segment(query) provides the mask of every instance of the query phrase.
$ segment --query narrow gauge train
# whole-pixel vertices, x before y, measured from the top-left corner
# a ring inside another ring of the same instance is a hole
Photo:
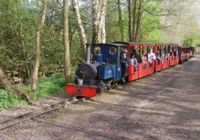
[[[168,44],[146,43],[122,42],[113,42],[115,43],[95,44],[91,45],[93,46],[88,46],[87,53],[87,60],[79,65],[76,72],[76,79],[74,83],[66,85],[66,93],[70,96],[75,96],[88,98],[93,97],[98,93],[100,93],[110,88],[115,85],[121,81],[129,82],[146,76],[178,64],[187,60],[194,55],[194,48],[189,46],[180,46],[176,44]],[[122,56],[125,52],[127,63],[124,67],[122,61]],[[153,53],[154,58],[152,62],[147,59],[149,59],[148,54]],[[133,56],[137,59],[137,64],[129,62]]]

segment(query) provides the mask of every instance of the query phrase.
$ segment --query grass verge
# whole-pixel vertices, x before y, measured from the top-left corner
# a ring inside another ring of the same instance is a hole
[[[16,105],[25,104],[26,102],[22,100],[20,100],[12,96],[6,91],[2,89],[0,89],[0,109],[5,108],[7,108],[11,106]]]
[[[55,74],[50,77],[43,77],[39,80],[38,85],[38,86],[37,90],[33,93],[31,90],[31,86],[29,85],[27,86],[21,85],[19,86],[18,84],[17,88],[23,91],[29,96],[31,100],[36,100],[40,99],[47,98],[51,95],[54,94],[64,94],[65,92],[65,85],[66,83],[63,74]],[[27,103],[26,102],[22,100],[17,99],[13,97],[6,91],[2,89],[0,89],[0,109],[5,108],[9,108],[7,107],[23,104]]]

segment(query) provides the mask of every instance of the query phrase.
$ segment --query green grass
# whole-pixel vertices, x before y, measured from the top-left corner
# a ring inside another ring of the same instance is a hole
[[[65,92],[65,87],[66,83],[63,74],[55,74],[50,77],[43,77],[39,80],[38,85],[38,87],[36,91],[34,92],[31,91],[31,85],[26,86],[20,85],[16,86],[16,88],[20,89],[20,90],[25,92],[29,97],[32,100],[36,100],[44,98],[48,98],[50,96],[54,94],[64,94]],[[0,89],[0,109],[5,108],[9,108],[7,107],[23,104],[27,103],[26,102],[22,100],[17,99],[8,94],[9,93],[2,89]]]
[[[38,88],[35,93],[35,97],[38,98],[46,98],[53,94],[64,94],[65,92],[65,84],[66,84],[63,74],[56,74],[52,76],[47,78],[45,77],[40,79],[38,84]]]
[[[14,105],[25,104],[26,102],[13,97],[14,96],[12,96],[6,91],[2,89],[0,89],[0,109],[5,108],[7,108]]]

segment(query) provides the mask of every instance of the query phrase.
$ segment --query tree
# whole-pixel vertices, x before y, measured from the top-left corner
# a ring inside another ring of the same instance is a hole
[[[134,0],[133,5],[134,3],[133,8],[133,15],[132,13],[133,16],[132,27],[133,25],[132,30],[132,36],[131,34],[132,38],[131,40],[133,41],[136,41],[135,32],[136,26],[135,28],[136,22],[136,16],[137,4],[137,0]]]
[[[36,31],[35,30],[36,34],[36,39],[35,54],[35,61],[32,77],[32,90],[35,91],[37,87],[38,76],[40,63],[40,52],[41,54],[40,49],[40,35],[44,25],[45,19],[47,8],[47,0],[43,0],[43,5],[41,10],[38,14],[38,18],[37,22]],[[41,18],[40,16],[41,14]]]
[[[100,23],[100,27],[99,30],[100,28],[99,34],[100,32],[101,42],[102,43],[106,43],[106,26],[105,28],[106,20],[106,10],[107,0],[102,0],[101,7]]]
[[[64,59],[64,73],[66,82],[70,82],[71,78],[69,77],[71,77],[70,66],[71,65],[70,62],[70,53],[69,40],[68,31],[69,33],[68,24],[68,0],[63,0],[63,6],[64,18],[63,16],[64,20],[64,37],[63,35],[64,43],[64,50],[65,48],[64,54],[65,52]]]
[[[121,41],[124,41],[124,32],[123,21],[122,14],[121,5],[121,1],[119,0],[117,0],[118,9],[119,19],[119,24],[121,39]]]
[[[22,91],[15,88],[13,86],[7,78],[7,77],[4,72],[2,68],[0,66],[0,85],[2,85],[4,89],[10,93],[11,93],[12,96],[18,98],[19,98],[26,100],[29,104],[30,102],[30,101],[27,95],[22,92]]]
[[[192,36],[197,33],[198,26],[197,15],[199,10],[197,11],[195,11],[195,6],[198,2],[195,0],[189,0],[191,1],[183,0],[164,0],[162,4],[163,4],[163,9],[166,11],[173,11],[171,12],[167,12],[171,14],[168,14],[164,15],[162,19],[163,19],[162,23],[165,28],[162,29],[162,33],[164,37],[165,42],[172,42],[182,44],[184,43],[184,41],[190,38],[194,38]]]
[[[5,74],[4,73],[3,69],[0,67],[0,85],[2,85],[3,86],[5,90],[12,92],[12,86],[10,82],[8,80]]]
[[[86,49],[87,45],[86,47],[87,41],[86,34],[85,33],[84,26],[83,26],[80,14],[77,0],[72,0],[72,4],[75,15],[79,30],[79,35],[82,45],[84,48],[85,53],[84,53],[86,56]]]
[[[143,11],[143,6],[142,8],[143,4],[143,0],[139,0],[138,13],[137,12],[138,17],[137,15],[137,21],[135,29],[136,27],[135,31],[136,30],[134,35],[131,36],[134,36],[133,42],[134,40],[135,42],[138,41],[139,30],[140,28],[142,15]]]
[[[132,20],[131,21],[132,17],[131,6],[132,8],[131,4],[132,0],[127,0],[128,4],[128,29],[129,41],[131,41],[132,34],[131,33],[131,28],[132,30],[131,26],[131,22]]]
[[[106,33],[105,26],[106,10],[107,0],[92,0],[92,13],[93,17],[92,15],[93,25],[93,37],[92,42],[95,43],[105,43],[106,41]]]
[[[144,1],[142,0],[134,0],[132,1],[128,0],[128,9],[129,25],[129,40],[135,42],[139,41],[139,30],[141,26],[141,20],[143,12],[143,7]]]

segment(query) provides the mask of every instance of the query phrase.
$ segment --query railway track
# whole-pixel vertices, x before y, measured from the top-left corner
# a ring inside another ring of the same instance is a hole
[[[76,99],[76,100],[72,98],[73,99],[64,100],[54,104],[50,105],[51,106],[40,108],[42,109],[35,110],[31,112],[17,116],[13,118],[10,118],[6,120],[0,122],[0,131],[5,130],[3,129],[7,129],[13,126],[30,119],[44,114],[49,113],[53,111],[57,110],[63,107],[66,108],[68,108],[70,105],[78,103],[84,100],[79,99]]]

